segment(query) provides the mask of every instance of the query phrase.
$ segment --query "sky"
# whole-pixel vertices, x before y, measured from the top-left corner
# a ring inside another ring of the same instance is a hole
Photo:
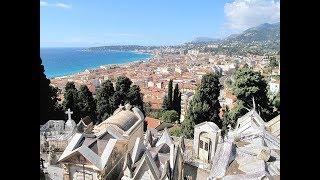
[[[223,38],[231,34],[238,33],[244,30],[258,25],[264,23],[274,23],[280,21],[280,0],[53,0],[40,0],[40,47],[87,47],[109,45],[124,45],[128,44],[145,45],[175,45],[184,43],[192,40],[197,37]]]

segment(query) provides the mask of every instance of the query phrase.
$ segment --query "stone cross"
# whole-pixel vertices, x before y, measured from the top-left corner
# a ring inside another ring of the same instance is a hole
[[[68,120],[71,120],[71,114],[73,114],[73,110],[72,112],[69,107],[68,111],[65,112],[65,114],[68,114]]]

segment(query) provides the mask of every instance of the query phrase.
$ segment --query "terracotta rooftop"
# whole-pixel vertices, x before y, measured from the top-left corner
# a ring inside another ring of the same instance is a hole
[[[158,127],[161,123],[162,122],[158,119],[153,118],[149,117],[146,117],[145,119],[147,122],[147,127],[150,128],[154,128]]]

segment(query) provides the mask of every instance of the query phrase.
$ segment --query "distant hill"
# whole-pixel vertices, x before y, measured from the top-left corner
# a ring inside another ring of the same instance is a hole
[[[239,34],[235,35],[231,35],[224,40],[227,42],[236,42],[245,43],[264,42],[276,42],[280,41],[280,23],[268,24],[270,23],[265,23],[256,27],[250,28],[246,30]]]
[[[219,40],[219,39],[207,37],[199,37],[195,38],[195,39],[190,42],[192,43],[206,43],[215,42]]]
[[[230,54],[236,54],[243,55],[248,53],[261,55],[264,54],[274,54],[280,51],[280,22],[271,24],[265,23],[260,25],[256,27],[250,28],[238,34],[233,34],[219,42],[219,50],[215,50],[215,52],[218,52]]]
[[[92,47],[88,48],[88,50],[95,51],[131,51],[144,50],[148,50],[157,48],[157,46],[148,46],[132,45],[114,45],[112,46],[106,46]]]
[[[192,41],[185,43],[181,45],[171,46],[165,46],[166,47],[175,48],[198,49],[203,52],[211,52],[219,54],[238,55],[254,54],[258,55],[269,54],[275,54],[279,53],[280,49],[280,22],[271,24],[265,23],[260,25],[256,27],[250,28],[238,34],[233,34],[223,39],[218,39],[207,37],[197,37]],[[164,46],[152,46],[129,45],[116,45],[114,46],[106,46],[94,47],[88,48],[88,50],[97,51],[111,51],[109,50],[124,51],[150,50],[157,49]],[[210,44],[214,44],[216,46],[209,47]]]

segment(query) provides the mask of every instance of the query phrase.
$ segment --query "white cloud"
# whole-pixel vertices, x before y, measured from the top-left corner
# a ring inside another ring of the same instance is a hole
[[[67,8],[71,8],[71,6],[67,4],[61,3],[56,3],[55,5],[56,7]]]
[[[40,6],[43,7],[54,7],[67,9],[71,8],[71,5],[66,4],[62,3],[57,2],[59,3],[49,3],[45,1],[40,1]]]
[[[224,12],[226,16],[228,21],[226,24],[227,27],[234,30],[242,30],[259,25],[263,23],[274,23],[280,21],[280,1],[274,0],[236,0],[230,3],[226,3],[224,7]]]

